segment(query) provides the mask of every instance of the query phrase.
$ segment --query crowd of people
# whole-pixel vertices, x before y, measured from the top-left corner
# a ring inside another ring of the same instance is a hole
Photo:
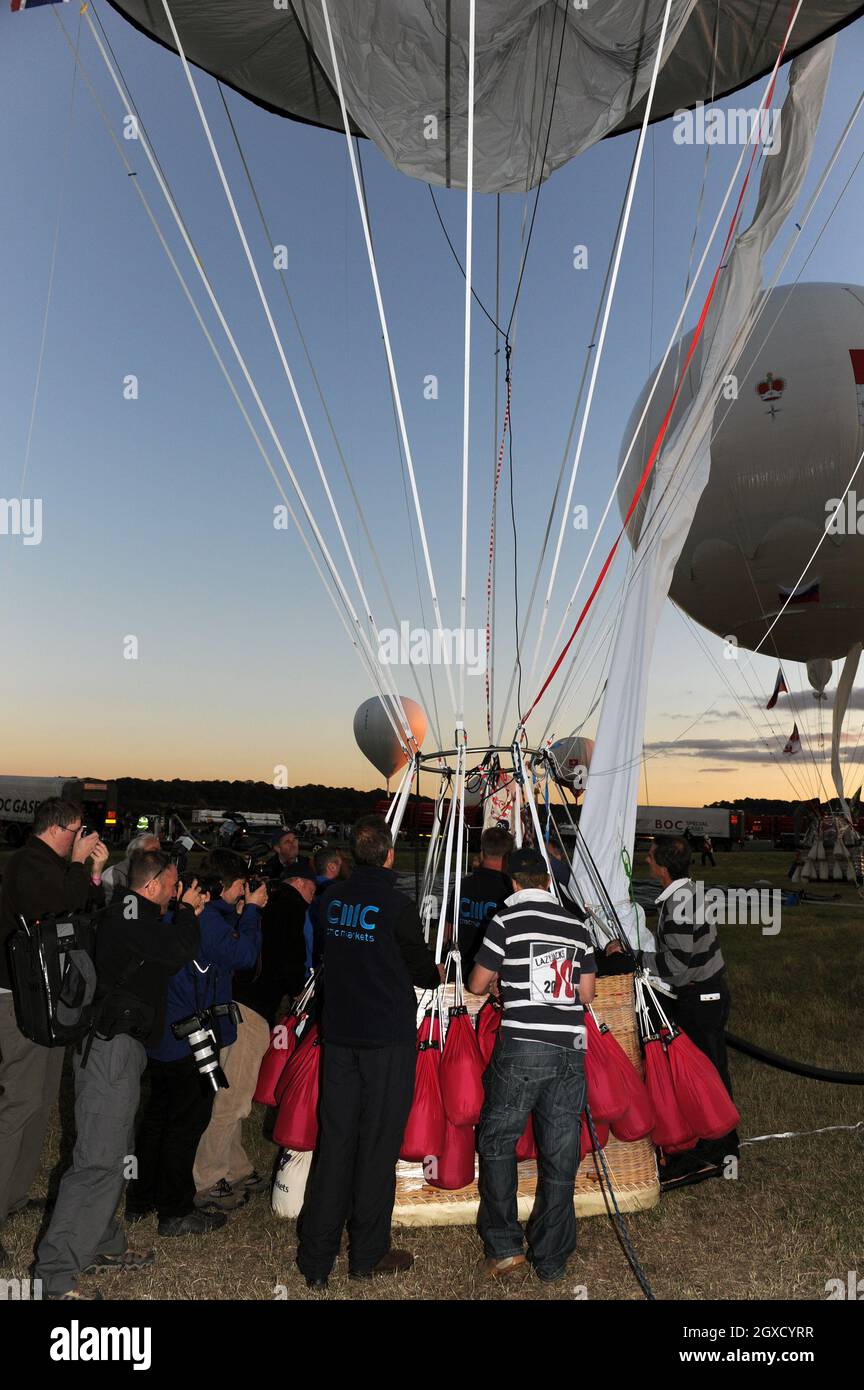
[[[60,1086],[64,1049],[31,1042],[18,1028],[6,946],[18,927],[64,912],[88,911],[97,923],[95,1020],[89,1035],[73,1048],[75,1144],[37,1247],[33,1272],[46,1299],[98,1298],[81,1275],[147,1268],[156,1253],[129,1248],[127,1230],[153,1213],[159,1238],[209,1235],[271,1182],[250,1159],[242,1139],[262,1060],[284,1003],[298,995],[313,969],[321,972],[315,1004],[322,1046],[318,1140],[298,1226],[297,1264],[311,1289],[325,1289],[347,1224],[349,1273],[354,1280],[405,1272],[414,1257],[390,1244],[396,1163],[414,1093],[417,989],[435,989],[445,976],[424,937],[416,903],[398,887],[390,829],[381,816],[362,817],[352,833],[353,864],[336,848],[302,856],[296,835],[285,831],[257,874],[230,848],[214,848],[192,872],[178,866],[152,833],[135,836],[121,861],[107,869],[108,849],[73,804],[54,797],[38,807],[31,838],[6,864],[0,896],[0,1224],[27,1205]],[[480,1161],[479,1228],[487,1277],[500,1277],[530,1262],[541,1281],[561,1280],[577,1240],[572,1195],[579,1158],[580,1117],[585,1103],[585,1006],[593,997],[598,961],[614,968],[615,942],[601,956],[577,906],[553,888],[545,857],[530,845],[517,850],[508,829],[492,827],[483,832],[479,860],[460,885],[458,917],[451,930],[471,992],[497,994],[503,1009],[499,1039],[484,1078],[485,1100],[476,1138]],[[729,999],[720,947],[697,928],[664,925],[664,901],[686,878],[690,849],[680,839],[654,848],[648,864],[663,887],[656,951],[644,964],[676,987],[678,1018],[729,1082],[721,1036]],[[540,1159],[536,1207],[524,1234],[518,1220],[515,1146],[531,1115]],[[698,1153],[687,1171],[704,1170],[720,1161],[715,1151]],[[566,860],[553,853],[548,863],[561,884],[570,877]]]

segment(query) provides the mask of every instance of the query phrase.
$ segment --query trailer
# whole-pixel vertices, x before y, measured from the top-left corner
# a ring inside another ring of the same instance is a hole
[[[58,777],[42,777],[7,775],[0,777],[0,833],[10,847],[15,848],[22,844],[31,830],[37,806],[48,798],[58,797],[82,805],[85,824],[112,838],[118,826],[117,782],[91,778]]]
[[[727,849],[742,842],[745,837],[745,818],[742,810],[712,807],[695,808],[681,807],[646,806],[637,808],[636,829],[635,835],[636,843],[659,836],[685,835],[692,839],[700,839],[705,836],[709,836],[717,849]]]

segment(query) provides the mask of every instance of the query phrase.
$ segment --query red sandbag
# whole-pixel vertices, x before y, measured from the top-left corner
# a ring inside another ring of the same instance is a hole
[[[503,1008],[500,1003],[491,996],[481,1008],[476,1016],[476,1035],[484,1070],[489,1063],[496,1043],[503,1013]]]
[[[655,1121],[654,1109],[642,1078],[622,1047],[606,1024],[598,1027],[590,1012],[585,1015],[588,1035],[588,1050],[586,1056],[586,1081],[588,1077],[592,1054],[595,1062],[601,1057],[607,1075],[613,1075],[625,1097],[624,1109],[617,1115],[611,1115],[597,1108],[589,1083],[588,1102],[594,1118],[610,1124],[612,1132],[621,1142],[634,1142],[648,1136],[652,1131]]]
[[[430,1162],[430,1175],[426,1177],[428,1185],[441,1190],[455,1190],[469,1186],[475,1179],[475,1131],[473,1127],[465,1125],[456,1126],[447,1121],[445,1125],[445,1137],[442,1152]]]
[[[621,1074],[620,1068],[610,1057],[607,1041],[611,1034],[602,1034],[590,1013],[586,1011],[587,1047],[584,1066],[587,1091],[587,1102],[596,1121],[609,1122],[623,1115],[629,1103],[629,1092]]]
[[[277,1105],[276,1088],[295,1049],[297,1041],[296,1035],[297,1015],[287,1014],[272,1031],[270,1045],[262,1060],[253,1098],[256,1102],[270,1106]]]
[[[691,1129],[698,1138],[709,1140],[719,1139],[735,1128],[740,1120],[740,1115],[713,1063],[692,1041],[684,1032],[677,1032],[667,1046],[668,1060],[676,1096],[680,1109]]]
[[[450,1021],[440,1062],[440,1087],[446,1118],[453,1126],[472,1126],[478,1124],[484,1097],[482,1078],[483,1064],[474,1028],[465,1005],[450,1008]]]
[[[593,1150],[592,1139],[584,1111],[581,1118],[580,1147],[580,1161]],[[609,1126],[601,1122],[591,1112],[600,1149],[604,1149],[609,1139]]]
[[[439,1078],[440,1060],[440,1032],[437,1021],[427,1017],[421,1024],[418,1034],[418,1049],[416,1062],[414,1095],[400,1150],[400,1158],[409,1161],[422,1161],[431,1155],[440,1155],[444,1147],[446,1134],[444,1109]]]
[[[537,1150],[533,1127],[533,1117],[529,1114],[528,1120],[522,1135],[516,1145],[516,1154],[517,1162],[537,1159]]]
[[[295,1029],[295,1045],[291,1055],[274,1089],[275,1105],[280,1105],[285,1091],[290,1080],[293,1068],[297,1061],[304,1044],[318,1037],[319,1032],[317,1023],[310,1023],[305,1027],[305,1031],[301,1029],[301,1036],[297,1039]],[[298,1029],[305,1020],[298,1020]]]
[[[317,1027],[313,1025],[295,1052],[283,1077],[287,1079],[282,1092],[277,1118],[273,1131],[274,1142],[284,1148],[297,1152],[314,1151],[318,1135],[318,1120],[317,1115],[321,1050]]]
[[[654,1143],[665,1151],[679,1146],[688,1146],[697,1137],[679,1105],[666,1052],[662,1041],[656,1036],[645,1041],[644,1047],[646,1088],[654,1110],[655,1122],[651,1133]]]

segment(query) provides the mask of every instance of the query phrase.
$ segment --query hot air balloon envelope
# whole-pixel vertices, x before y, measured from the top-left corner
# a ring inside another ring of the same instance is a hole
[[[353,727],[355,739],[362,752],[387,780],[406,764],[407,758],[401,743],[379,699],[374,697],[362,703],[355,714]],[[427,731],[427,721],[424,711],[416,702],[406,697],[399,697],[418,747],[422,745]]]

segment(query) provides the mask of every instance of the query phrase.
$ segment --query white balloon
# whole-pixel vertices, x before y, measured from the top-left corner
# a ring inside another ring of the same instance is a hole
[[[360,705],[355,714],[353,725],[355,739],[362,752],[385,778],[390,778],[407,763],[408,759],[378,697],[373,697]],[[399,697],[418,747],[422,746],[427,730],[427,720],[423,709],[414,701],[407,697]]]
[[[559,740],[551,746],[549,751],[559,780],[571,784],[578,783],[583,790],[588,768],[589,769],[594,746],[594,740],[572,733],[569,737]]]
[[[858,386],[856,376],[864,376],[864,288],[845,284],[809,283],[773,289],[757,326],[715,408],[711,473],[673,577],[669,596],[700,624],[750,650],[758,645],[800,578],[864,449],[864,385]],[[851,487],[862,499],[861,513],[847,499],[834,524],[837,534],[827,534],[793,601],[760,650],[767,655],[802,661],[843,656],[864,634],[864,469]],[[673,348],[619,488],[622,516],[627,510],[673,392],[678,350]],[[694,354],[694,370],[685,377],[667,439],[692,398],[691,379],[698,382],[704,338]],[[622,441],[622,455],[629,445],[650,387],[649,381],[634,408]],[[634,543],[642,524],[653,474],[627,529]],[[682,362],[693,333],[683,338]]]

